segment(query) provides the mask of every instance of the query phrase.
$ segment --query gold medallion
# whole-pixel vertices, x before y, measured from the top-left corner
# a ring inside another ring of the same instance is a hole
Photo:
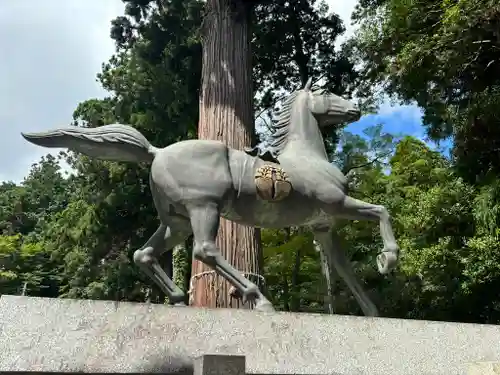
[[[255,178],[255,182],[257,190],[257,193],[261,199],[272,202],[280,201],[281,200],[288,196],[291,190],[292,186],[286,173],[282,168],[270,165],[265,165],[256,169]]]

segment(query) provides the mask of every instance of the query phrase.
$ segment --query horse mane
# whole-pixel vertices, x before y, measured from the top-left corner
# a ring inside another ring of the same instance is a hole
[[[272,132],[270,136],[270,140],[268,141],[269,147],[268,145],[269,150],[272,154],[279,155],[287,143],[287,138],[289,133],[291,116],[291,110],[295,100],[298,94],[301,90],[296,90],[289,95],[284,101],[280,110],[277,111],[275,115],[277,118],[277,120],[273,121],[271,125]]]
[[[282,103],[281,108],[273,114],[274,119],[270,124],[271,132],[269,139],[264,142],[263,143],[252,148],[246,148],[245,151],[248,155],[259,157],[264,160],[279,163],[277,159],[278,155],[282,152],[287,143],[290,127],[292,107],[299,93],[303,91],[303,89],[297,89],[290,94]],[[324,90],[314,85],[311,89],[312,94],[322,93]]]

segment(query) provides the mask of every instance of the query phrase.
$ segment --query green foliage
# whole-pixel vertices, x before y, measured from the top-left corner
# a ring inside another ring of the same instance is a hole
[[[458,177],[446,159],[418,140],[407,137],[399,143],[391,160],[391,171],[389,175],[379,174],[371,184],[385,185],[386,191],[377,197],[370,192],[372,202],[379,200],[389,207],[398,239],[402,249],[402,260],[400,270],[391,276],[391,284],[377,287],[380,293],[388,293],[395,299],[392,303],[407,307],[406,311],[385,305],[384,309],[387,315],[416,318],[445,320],[497,322],[499,318],[498,299],[488,292],[489,299],[478,298],[478,294],[495,287],[499,280],[496,268],[498,263],[497,247],[498,229],[491,230],[497,221],[490,219],[495,216],[496,205],[483,205],[482,210],[478,209],[477,200],[491,199],[491,189],[484,188],[481,193]],[[361,239],[359,229],[354,233],[358,241],[370,243],[369,238]],[[397,286],[403,289],[400,296],[392,294]],[[352,230],[349,226],[343,229],[348,233]],[[359,224],[351,226],[360,228]]]
[[[48,297],[57,295],[58,276],[49,252],[45,250],[42,243],[31,243],[25,242],[20,234],[9,236],[4,235],[0,236],[0,294],[19,294],[23,292],[33,296],[44,296]]]
[[[407,103],[416,102],[424,111],[424,122],[431,137],[438,140],[451,136],[455,139],[454,154],[459,173],[471,183],[482,181],[489,182],[492,173],[498,174],[500,162],[497,150],[500,142],[500,134],[498,130],[500,91],[500,41],[499,26],[500,4],[494,0],[452,1],[448,0],[413,1],[397,0],[381,0],[377,1],[361,1],[354,18],[360,24],[360,30],[350,45],[352,53],[363,67],[362,76],[363,85],[359,91],[371,96],[373,89],[383,87],[385,92]]]
[[[385,0],[361,0],[354,16],[360,27],[359,32],[350,43],[349,50],[363,68],[361,73],[363,85],[360,89],[369,96],[382,87],[386,93],[407,103],[417,103],[424,111],[424,123],[431,138],[438,140],[451,136],[453,140],[453,159],[449,162],[423,144],[408,139],[401,142],[391,162],[391,175],[385,178],[392,200],[388,202],[394,217],[400,240],[405,250],[401,270],[418,299],[414,296],[411,316],[466,321],[498,322],[499,316],[498,298],[492,294],[499,281],[497,268],[499,208],[498,181],[500,159],[497,151],[500,140],[498,129],[500,93],[499,46],[499,2],[488,0],[454,1],[445,0],[419,1]]]
[[[281,0],[264,3],[256,7],[254,15],[254,37],[253,42],[254,64],[254,77],[257,89],[263,95],[262,106],[267,107],[274,105],[275,91],[280,90],[292,91],[304,85],[310,76],[316,81],[320,78],[324,78],[324,88],[332,92],[343,95],[352,92],[357,75],[352,63],[342,52],[335,49],[335,41],[346,31],[342,21],[337,14],[330,12],[327,4],[323,1],[309,0],[289,1]]]
[[[33,165],[29,174],[19,187],[12,183],[3,183],[0,189],[0,231],[4,234],[13,234],[17,233],[26,234],[36,232],[37,225],[45,220],[53,213],[63,208],[67,203],[67,190],[69,186],[68,181],[64,179],[58,162],[63,156],[63,154],[56,158],[49,154],[41,159],[39,163]]]
[[[267,288],[276,307],[286,311],[323,311],[323,292],[317,288],[323,282],[320,269],[319,256],[313,247],[311,234],[303,231],[286,229],[277,231],[267,230],[262,230],[262,239],[264,250],[264,269]]]

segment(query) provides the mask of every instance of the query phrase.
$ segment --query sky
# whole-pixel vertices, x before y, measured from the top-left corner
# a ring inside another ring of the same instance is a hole
[[[107,94],[99,85],[95,77],[104,62],[114,53],[114,45],[109,36],[111,19],[123,14],[124,5],[120,0],[46,0],[42,1],[28,0],[3,1],[0,10],[0,44],[3,50],[0,57],[0,181],[20,182],[27,175],[32,164],[40,160],[49,150],[28,143],[20,136],[20,132],[40,131],[70,125],[73,112],[78,104],[86,99],[103,97]],[[358,133],[368,126],[383,123],[385,131],[423,137],[419,108],[412,106],[395,106],[384,105],[377,114],[364,116],[360,121],[349,126],[349,130]],[[332,10],[341,16],[348,30],[344,39],[354,32],[350,24],[350,16],[357,0],[328,0]]]

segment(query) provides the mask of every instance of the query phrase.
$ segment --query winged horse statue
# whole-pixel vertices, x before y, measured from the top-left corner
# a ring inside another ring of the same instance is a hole
[[[245,301],[254,301],[256,311],[274,311],[273,306],[256,285],[235,269],[222,255],[215,243],[220,217],[245,225],[263,228],[307,227],[314,233],[315,243],[321,250],[329,269],[335,269],[353,293],[366,316],[378,316],[377,309],[361,286],[340,246],[333,230],[335,218],[378,221],[384,246],[377,258],[378,271],[384,275],[396,266],[400,250],[394,237],[388,212],[384,206],[370,204],[349,196],[346,191],[347,180],[338,168],[328,160],[320,128],[358,120],[361,112],[353,103],[340,97],[312,87],[310,79],[303,88],[293,92],[286,98],[278,115],[269,146],[265,151],[258,147],[242,151],[230,148],[220,141],[204,140],[186,140],[161,148],[154,147],[140,132],[128,125],[116,124],[87,128],[73,126],[39,133],[21,133],[30,142],[43,147],[66,148],[98,159],[135,162],[151,162],[150,187],[160,221],[158,229],[133,256],[135,264],[157,284],[173,304],[179,304],[185,297],[184,293],[167,275],[158,262],[158,256],[182,242],[193,233],[193,257],[207,265],[232,284],[234,293]]]

